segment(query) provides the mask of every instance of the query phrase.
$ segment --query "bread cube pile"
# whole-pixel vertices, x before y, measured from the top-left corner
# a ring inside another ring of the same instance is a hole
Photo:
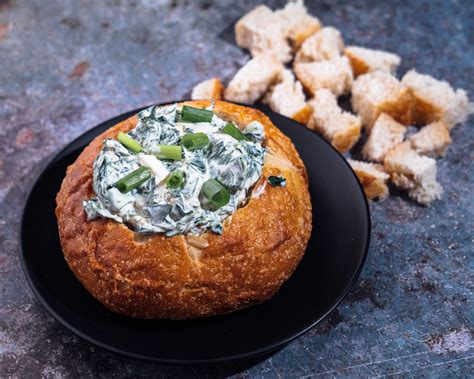
[[[365,161],[347,159],[360,180],[369,199],[384,199],[389,195],[388,182],[406,191],[411,198],[422,205],[428,205],[442,196],[442,188],[436,179],[436,158],[443,157],[451,141],[450,130],[474,112],[474,107],[464,90],[452,88],[447,82],[410,70],[399,80],[395,73],[402,59],[393,53],[356,46],[345,46],[341,32],[332,26],[325,26],[315,17],[309,14],[302,0],[291,1],[283,8],[275,11],[264,5],[258,6],[238,20],[235,26],[236,44],[249,51],[252,57],[235,75],[225,87],[217,77],[197,84],[192,92],[192,99],[222,99],[251,105],[258,101],[265,103],[274,111],[295,120],[320,133],[339,151],[347,156],[362,135],[366,138],[361,154]],[[352,112],[345,111],[339,106],[338,97],[350,95]],[[420,129],[414,134],[407,133],[408,127],[414,125]]]

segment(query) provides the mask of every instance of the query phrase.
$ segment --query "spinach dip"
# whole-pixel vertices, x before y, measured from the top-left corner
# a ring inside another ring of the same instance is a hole
[[[179,234],[199,234],[209,230],[221,235],[223,221],[245,203],[251,188],[261,177],[265,151],[262,145],[264,137],[263,125],[256,121],[251,122],[241,132],[233,123],[223,120],[213,113],[213,107],[201,109],[184,106],[180,111],[176,104],[168,106],[154,106],[139,112],[137,126],[127,133],[120,133],[117,139],[105,139],[102,149],[93,164],[93,188],[96,195],[83,203],[88,221],[102,216],[126,224],[134,231],[142,233],[164,233],[167,237]]]

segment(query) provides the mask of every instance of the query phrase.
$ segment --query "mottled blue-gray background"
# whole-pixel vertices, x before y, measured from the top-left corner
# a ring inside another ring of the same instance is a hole
[[[185,98],[195,83],[214,75],[228,79],[248,58],[233,42],[233,22],[258,1],[78,0],[0,0],[0,376],[28,377],[87,376],[143,377],[147,376],[234,375],[245,377],[420,376],[474,376],[472,331],[473,327],[472,292],[474,220],[473,201],[473,118],[451,132],[454,142],[445,159],[439,162],[439,179],[445,188],[444,198],[429,208],[420,207],[398,193],[382,203],[372,203],[373,232],[369,258],[357,285],[334,314],[320,325],[269,358],[249,363],[215,367],[179,368],[135,361],[107,352],[80,339],[56,322],[34,298],[23,276],[18,255],[17,230],[26,193],[48,157],[74,138],[104,120],[146,104]],[[400,74],[413,67],[449,81],[455,86],[465,88],[474,98],[473,37],[474,1],[391,1],[307,1],[309,7],[325,24],[340,27],[347,43],[391,50],[403,57]]]

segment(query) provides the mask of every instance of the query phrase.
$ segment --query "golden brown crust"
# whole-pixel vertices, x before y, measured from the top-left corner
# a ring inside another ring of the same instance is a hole
[[[434,104],[428,101],[422,97],[417,95],[412,91],[414,102],[412,119],[412,123],[418,125],[426,125],[431,123],[442,119],[443,110],[438,107]]]
[[[292,37],[290,38],[293,51],[295,52],[300,48],[304,41],[317,32],[321,30],[321,24],[312,22],[301,27],[300,30],[296,31]]]
[[[216,100],[215,110],[221,117],[233,120],[241,126],[258,119],[265,127],[267,152],[261,180],[256,185],[252,196],[246,205],[239,209],[225,221],[222,237],[209,232],[201,235],[209,244],[208,248],[200,249],[188,243],[186,237],[181,235],[169,238],[159,234],[146,236],[135,233],[121,223],[106,219],[97,219],[88,223],[81,202],[92,195],[92,166],[105,138],[115,138],[120,131],[128,131],[135,126],[137,118],[133,116],[108,130],[92,141],[69,168],[57,197],[57,215],[61,242],[65,258],[74,274],[95,297],[113,311],[140,318],[159,318],[182,319],[228,313],[269,299],[290,276],[303,256],[311,231],[312,212],[305,167],[291,141],[278,130],[265,115],[256,110]],[[264,179],[270,175],[283,175],[287,182],[286,187],[271,187]],[[206,107],[210,101],[195,101],[186,103],[199,107]]]
[[[352,125],[343,131],[337,132],[331,140],[331,144],[340,152],[343,153],[349,151],[353,147],[360,137],[361,128],[361,124],[355,121]]]
[[[225,89],[223,84],[222,83],[219,78],[213,78],[213,84],[214,84],[211,98],[209,99],[214,99],[218,100],[222,99],[224,90]]]
[[[379,199],[385,199],[388,195],[388,188],[385,182],[381,179],[371,174],[358,169],[354,168],[354,171],[359,179],[362,185],[367,198],[371,200],[378,198]]]
[[[348,58],[353,72],[354,77],[367,73],[369,71],[369,67],[366,63],[366,62],[361,59],[356,55],[352,53],[350,49],[345,49],[344,51],[344,55]]]
[[[386,113],[394,118],[395,120],[404,125],[411,125],[413,118],[413,99],[411,91],[407,88],[403,88],[400,93],[396,100],[392,101],[386,101],[379,105],[375,119],[382,113]]]
[[[312,112],[312,110],[309,104],[305,104],[305,106],[299,110],[299,111],[292,115],[292,119],[304,125],[306,125],[308,122],[311,116]]]

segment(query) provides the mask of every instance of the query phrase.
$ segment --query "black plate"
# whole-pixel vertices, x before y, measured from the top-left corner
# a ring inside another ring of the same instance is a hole
[[[258,106],[294,142],[308,170],[313,209],[313,233],[304,257],[294,274],[282,287],[276,296],[266,303],[224,316],[184,321],[138,320],[110,312],[88,293],[68,268],[61,251],[55,214],[55,198],[67,168],[92,139],[110,127],[139,111],[135,110],[105,122],[82,135],[56,155],[39,177],[31,191],[25,206],[21,228],[20,239],[22,264],[30,286],[39,300],[59,322],[81,337],[106,349],[132,357],[166,363],[181,364],[219,363],[253,357],[273,351],[304,333],[325,318],[340,302],[354,284],[363,266],[368,250],[370,234],[370,219],[368,207],[363,191],[355,175],[342,156],[321,137],[295,122],[272,112],[268,108]]]

